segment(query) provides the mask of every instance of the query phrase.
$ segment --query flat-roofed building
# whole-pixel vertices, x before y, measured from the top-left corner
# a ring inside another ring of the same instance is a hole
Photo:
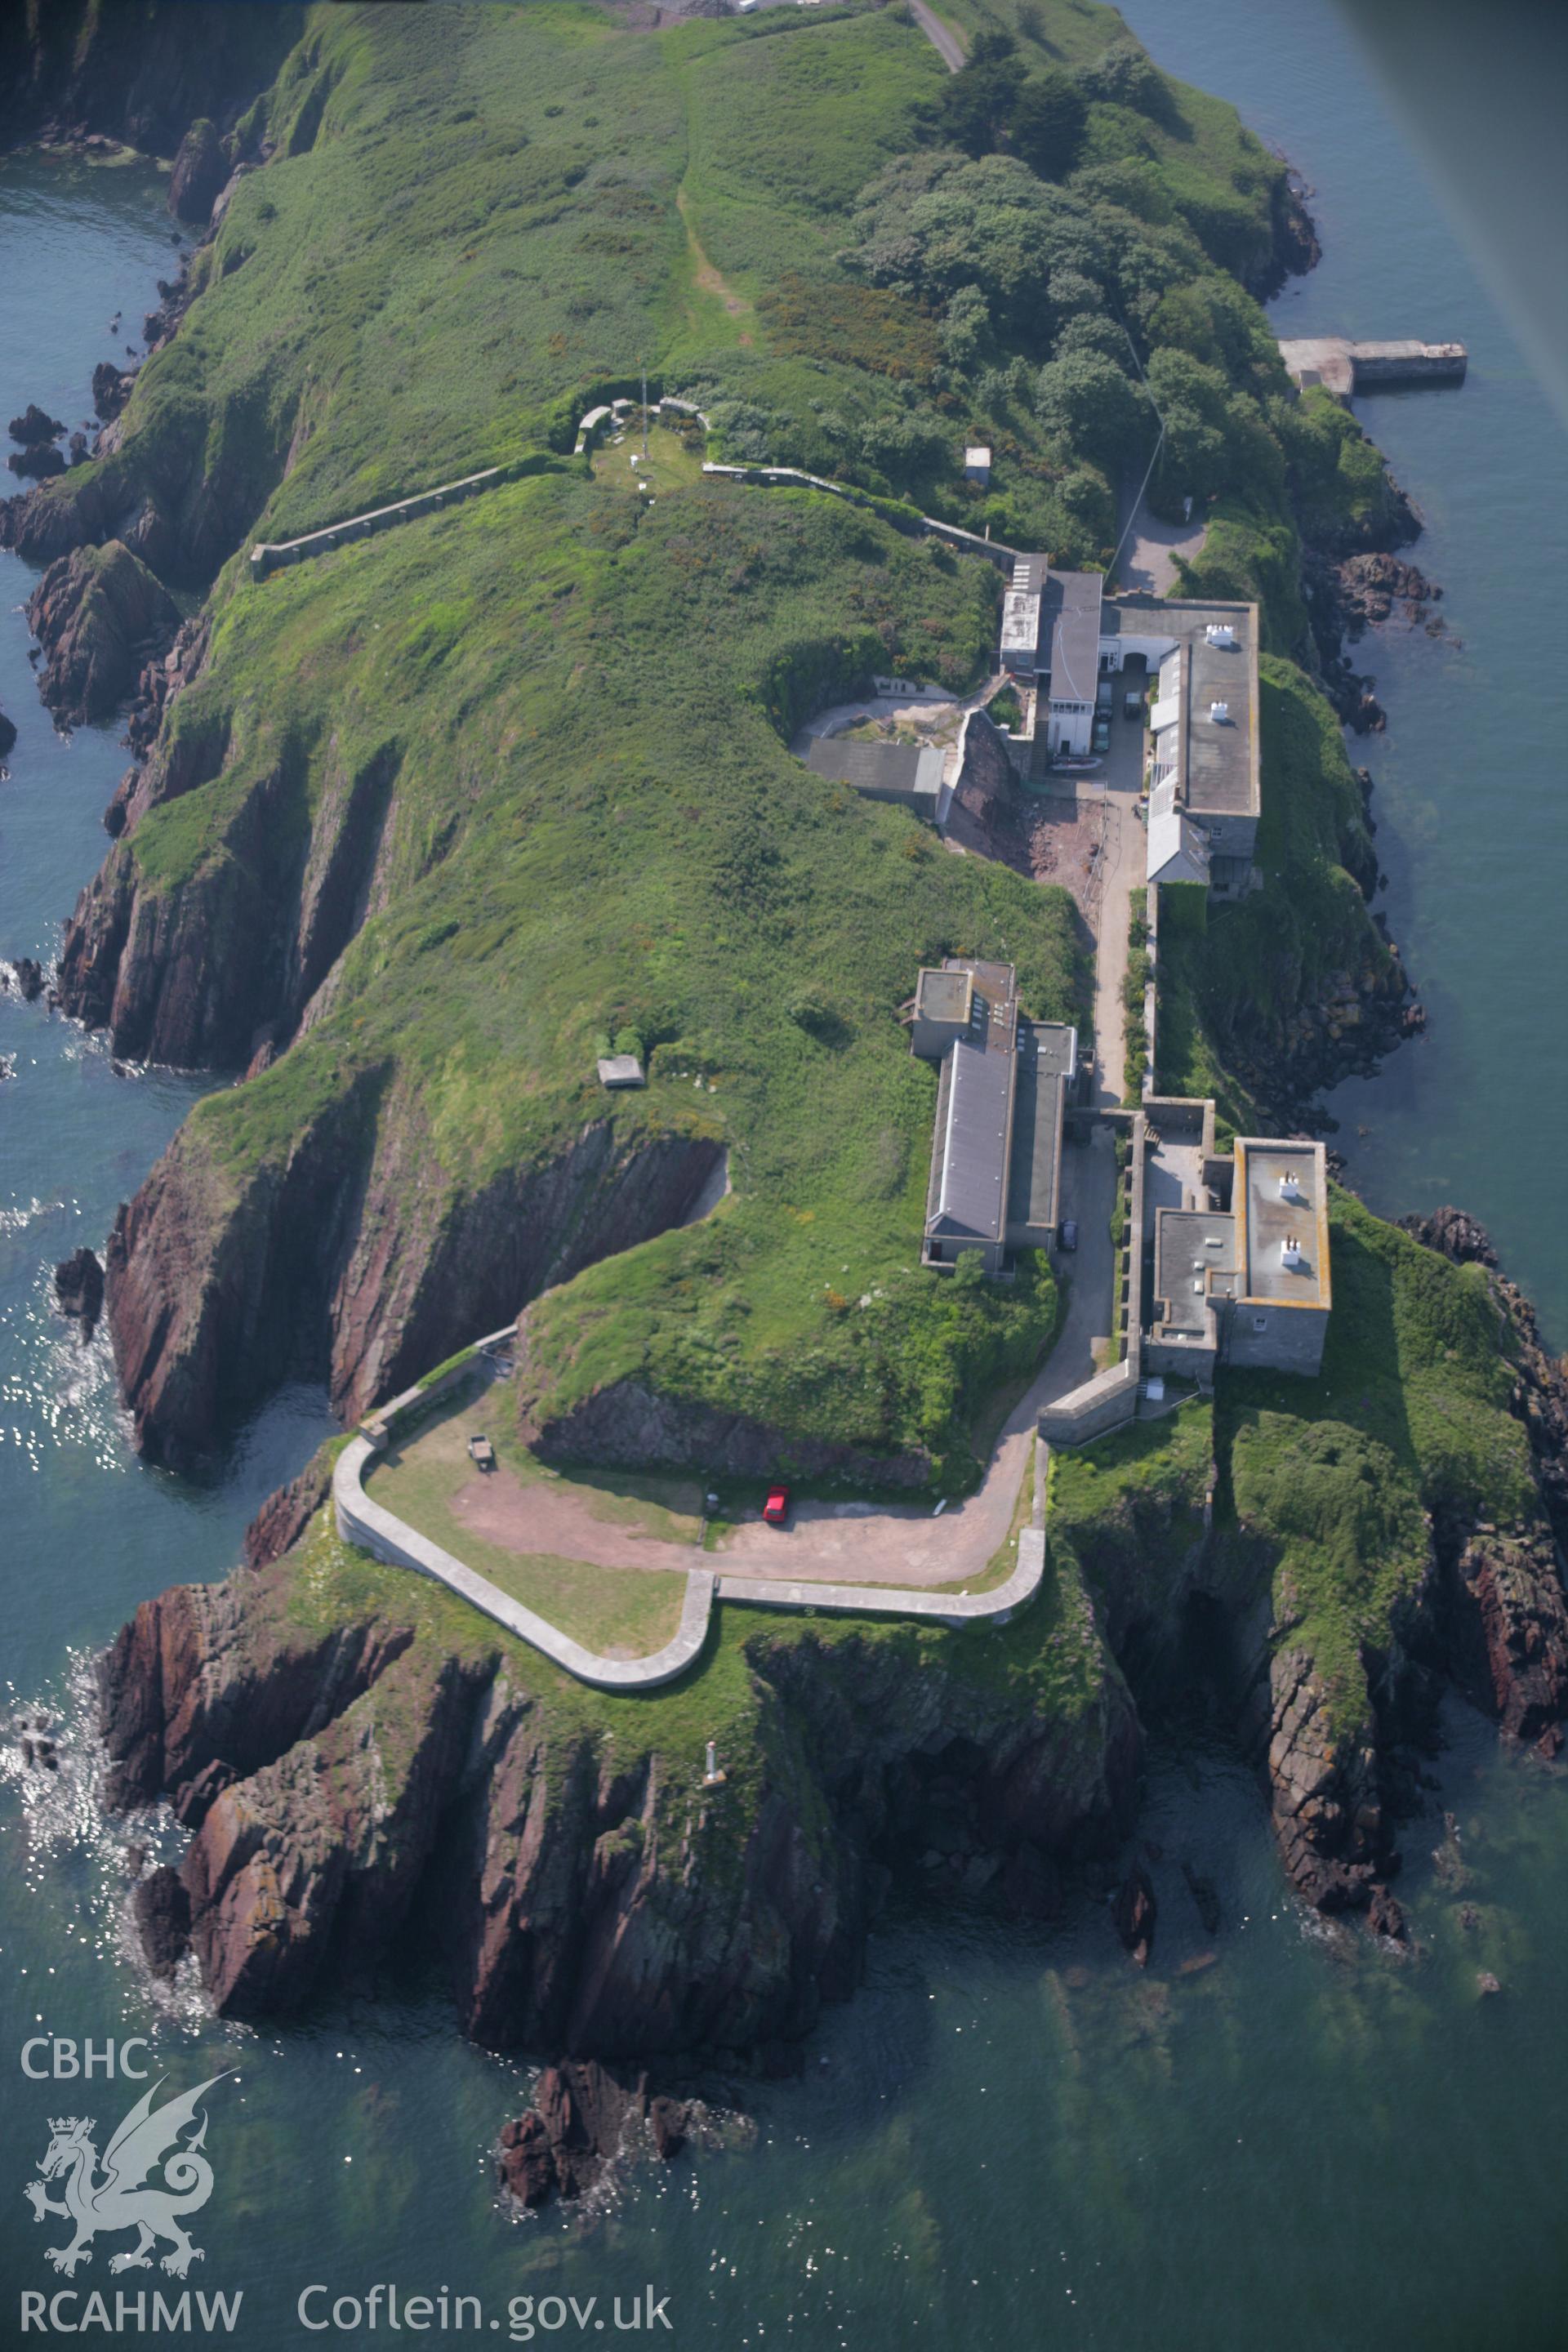
[[[1077,1030],[1067,1024],[1034,1022],[1020,1013],[1013,966],[973,959],[949,958],[942,967],[922,969],[910,1012],[912,1052],[939,1065],[938,1092],[922,1255],[926,1265],[951,1268],[966,1251],[980,1251],[988,1274],[1003,1273],[1011,1250],[1050,1245],[1057,1223],[1064,1118],[1068,1091],[1077,1074]]]
[[[1170,600],[1131,594],[1108,603],[1101,615],[1101,657],[1105,667],[1118,670],[1141,656],[1152,678],[1150,789],[1155,797],[1168,784],[1171,803],[1204,836],[1209,856],[1209,887],[1218,895],[1234,895],[1249,887],[1260,811],[1258,691],[1258,618],[1257,606],[1215,600]],[[1151,832],[1149,880],[1157,880]]]
[[[1042,598],[1049,571],[1046,556],[1027,553],[1016,557],[1010,585],[1004,596],[1000,646],[1001,664],[1012,676],[1033,679],[1041,670]]]
[[[1051,571],[1042,604],[1042,624],[1048,628],[1047,750],[1081,757],[1089,753],[1100,671],[1100,622],[1104,581],[1101,573]]]
[[[1320,1370],[1331,1300],[1326,1154],[1321,1141],[1238,1139],[1235,1144],[1237,1294],[1231,1318],[1226,1360],[1314,1374]]]
[[[934,823],[940,803],[946,761],[946,753],[936,746],[817,736],[811,740],[805,762],[816,774],[848,784],[865,798],[901,806]]]
[[[1154,1213],[1152,1312],[1142,1356],[1149,1370],[1182,1372],[1207,1381],[1217,1363],[1316,1376],[1321,1367],[1331,1304],[1326,1155],[1321,1141],[1239,1138],[1228,1160],[1207,1159],[1208,1181],[1185,1205],[1159,1207]],[[1211,1134],[1213,1106],[1204,1106]]]

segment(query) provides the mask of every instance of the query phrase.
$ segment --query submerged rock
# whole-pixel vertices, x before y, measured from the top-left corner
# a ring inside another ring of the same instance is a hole
[[[1123,1881],[1113,1900],[1112,1917],[1119,1937],[1138,1966],[1145,1966],[1151,1956],[1157,1914],[1156,1899],[1151,1880],[1142,1864],[1135,1864]]]

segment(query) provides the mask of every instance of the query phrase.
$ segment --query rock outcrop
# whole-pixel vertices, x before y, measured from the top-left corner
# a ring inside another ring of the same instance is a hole
[[[211,216],[213,206],[230,173],[231,158],[214,121],[202,116],[192,123],[182,142],[173,168],[168,194],[169,210],[177,219],[204,227]]]
[[[258,1569],[271,1565],[297,1542],[318,1510],[326,1501],[331,1491],[334,1448],[323,1446],[301,1473],[268,1497],[246,1528],[242,1541],[242,1557],[247,1567]]]
[[[101,1313],[104,1295],[104,1275],[100,1260],[89,1247],[83,1245],[55,1267],[54,1282],[57,1300],[62,1313],[80,1324],[84,1339],[91,1337]]]
[[[0,136],[8,143],[37,136],[78,143],[119,142],[158,155],[174,153],[193,118],[205,114],[231,123],[265,87],[302,30],[305,10],[287,4],[251,14],[216,0],[155,0],[135,10],[104,9],[89,0],[50,0],[49,6],[18,12],[8,24],[5,77],[0,85]]]
[[[1349,1076],[1373,1075],[1389,1052],[1424,1030],[1427,1014],[1415,993],[1397,946],[1384,939],[1382,950],[1369,934],[1364,953],[1356,967],[1330,973],[1319,993],[1261,1025],[1246,1003],[1237,1006],[1237,1032],[1226,1041],[1227,1063],[1278,1128],[1287,1132],[1319,1123],[1313,1107],[1319,1097]]]
[[[40,697],[64,724],[71,726],[109,718],[132,691],[145,660],[167,648],[179,625],[179,611],[153,572],[122,543],[112,540],[103,548],[80,548],[50,564],[26,607],[29,623],[47,656],[38,683]]]
[[[1317,1908],[1328,1913],[1365,1907],[1389,1863],[1381,1788],[1377,1727],[1370,1715],[1347,1723],[1338,1717],[1312,1653],[1287,1638],[1275,1652],[1269,1674],[1273,1717],[1267,1757],[1274,1828],[1287,1873],[1298,1891]]]
[[[1090,1710],[1064,1721],[1020,1685],[971,1675],[963,1633],[927,1643],[918,1674],[899,1644],[867,1628],[828,1638],[761,1622],[745,1633],[730,1692],[740,1766],[715,1794],[664,1717],[611,1725],[550,1667],[474,1617],[426,1619],[438,1601],[417,1579],[335,1567],[331,1538],[313,1531],[303,1551],[223,1585],[176,1588],[142,1605],[103,1661],[100,1698],[111,1804],[141,1805],[165,1792],[195,1833],[179,1871],[204,1985],[220,2013],[256,2017],[292,2010],[317,1987],[374,1966],[424,1927],[444,1948],[464,2029],[480,2042],[615,2062],[742,2051],[798,2037],[858,1980],[868,1920],[887,1871],[912,1849],[934,1767],[962,1790],[973,1837],[1002,1857],[1026,1843],[1058,1857],[1106,1851],[1126,1830],[1140,1744],[1129,1698],[1111,1668]],[[598,2128],[577,2129],[584,2092],[571,2079],[544,2140],[576,2166]],[[518,2165],[543,2174],[537,2146]]]
[[[43,481],[65,473],[68,468],[68,458],[52,442],[44,441],[10,454],[6,460],[8,469],[18,478]]]
[[[1277,1640],[1269,1667],[1268,1775],[1275,1827],[1289,1875],[1300,1892],[1324,1911],[1364,1908],[1380,1934],[1403,1935],[1399,1911],[1381,1882],[1398,1864],[1385,1790],[1392,1752],[1429,1710],[1436,1675],[1447,1672],[1509,1738],[1534,1743],[1548,1757],[1558,1754],[1568,1708],[1568,1604],[1562,1549],[1568,1537],[1568,1367],[1545,1354],[1531,1303],[1497,1269],[1497,1255],[1484,1228],[1460,1210],[1443,1207],[1430,1216],[1404,1219],[1405,1230],[1456,1262],[1487,1267],[1516,1374],[1510,1406],[1527,1431],[1536,1503],[1508,1526],[1446,1511],[1432,1517],[1429,1566],[1381,1655],[1364,1655],[1364,1706],[1333,1705],[1315,1657],[1294,1635],[1288,1605],[1277,1606]]]
[[[91,381],[91,391],[95,415],[107,424],[121,414],[135,383],[135,371],[122,371],[110,362],[100,362],[95,366]]]
[[[1157,1913],[1155,1894],[1147,1871],[1140,1862],[1131,1869],[1114,1896],[1112,1906],[1113,1923],[1121,1944],[1138,1966],[1146,1966],[1152,1953]]]
[[[67,428],[63,421],[51,418],[37,403],[31,403],[23,413],[10,420],[7,429],[10,436],[26,448],[64,437]]]
[[[189,1898],[184,1881],[172,1866],[163,1864],[137,1883],[132,1899],[132,1916],[142,1953],[154,1977],[170,1979],[189,1948],[190,1927]]]
[[[508,2122],[500,2133],[498,2169],[502,2184],[520,2204],[533,2209],[556,2195],[570,2200],[589,2191],[613,2159],[644,2147],[666,2162],[679,2153],[689,2133],[689,2114],[686,2103],[651,2090],[646,2074],[613,2071],[597,2063],[569,2061],[543,2069],[535,2088],[533,2105],[520,2117]]]

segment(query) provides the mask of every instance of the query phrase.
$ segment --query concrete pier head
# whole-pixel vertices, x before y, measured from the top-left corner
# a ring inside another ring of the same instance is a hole
[[[1467,347],[1458,342],[1428,343],[1415,341],[1355,341],[1333,336],[1280,340],[1279,348],[1285,369],[1301,390],[1318,383],[1342,400],[1383,387],[1464,382],[1468,364]]]

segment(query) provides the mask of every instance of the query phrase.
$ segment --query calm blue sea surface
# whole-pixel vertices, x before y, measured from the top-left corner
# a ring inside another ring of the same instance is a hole
[[[874,1942],[867,1988],[813,2042],[799,2083],[753,2087],[758,2144],[634,2178],[596,2214],[513,2223],[495,2210],[487,2158],[500,2122],[521,2105],[525,2071],[463,2045],[438,1988],[401,1981],[278,2035],[213,2025],[189,1998],[160,2002],[121,1948],[120,1842],[99,1817],[85,1745],[51,1778],[0,1763],[0,2344],[14,2341],[18,2293],[58,2286],[21,2192],[58,2113],[88,2111],[110,2128],[129,2101],[119,2085],[27,2082],[15,2056],[27,2034],[146,2034],[182,2087],[231,2065],[209,2108],[216,2190],[199,2224],[196,2286],[245,2293],[237,2341],[262,2348],[317,2342],[293,2317],[302,2287],[480,2295],[489,2339],[512,2341],[512,2298],[667,2296],[675,2345],[1004,2352],[1152,2344],[1168,2352],[1336,2352],[1355,2341],[1433,2352],[1541,2352],[1562,2344],[1568,2281],[1554,2121],[1568,2102],[1568,1824],[1561,1783],[1456,1708],[1430,1821],[1412,1827],[1402,1891],[1424,1949],[1406,1966],[1305,1920],[1285,1898],[1254,1781],[1227,1748],[1194,1737],[1157,1753],[1146,1822],[1163,1912],[1153,1968],[1138,1977],[1095,1914],[1049,1935],[925,1915],[890,1919]],[[1324,268],[1279,305],[1281,325],[1465,337],[1474,367],[1462,394],[1383,398],[1364,413],[1430,523],[1419,560],[1443,583],[1457,647],[1386,636],[1365,653],[1391,717],[1371,751],[1393,921],[1434,1017],[1430,1039],[1338,1102],[1356,1179],[1384,1209],[1458,1198],[1485,1218],[1562,1337],[1568,1336],[1568,1239],[1553,1194],[1565,1139],[1553,994],[1561,995],[1562,762],[1548,718],[1556,649],[1528,591],[1568,553],[1561,439],[1323,0],[1131,0],[1127,15],[1163,63],[1234,99],[1316,184]],[[325,1423],[315,1395],[286,1396],[244,1434],[223,1477],[199,1490],[140,1468],[126,1446],[103,1343],[83,1351],[51,1310],[47,1271],[73,1245],[100,1239],[195,1096],[186,1080],[115,1071],[101,1047],[37,1007],[0,1001],[0,1671],[9,1705],[46,1703],[77,1724],[84,1663],[142,1595],[226,1570],[255,1502],[308,1455]],[[115,310],[138,321],[173,254],[155,176],[14,158],[0,163],[0,239],[8,332],[0,347],[0,421],[32,398],[77,424]],[[0,794],[0,956],[53,953],[60,918],[103,854],[100,812],[125,762],[112,729],[57,738],[31,692],[20,563],[0,556],[0,699],[23,730]],[[1208,1937],[1185,1890],[1183,1864],[1216,1883],[1224,1916]],[[158,2272],[111,2280],[102,2253],[79,2287],[167,2285]],[[1433,1866],[1446,1806],[1459,1826],[1459,1862]],[[1500,1999],[1477,1998],[1479,1969],[1502,1979]]]

